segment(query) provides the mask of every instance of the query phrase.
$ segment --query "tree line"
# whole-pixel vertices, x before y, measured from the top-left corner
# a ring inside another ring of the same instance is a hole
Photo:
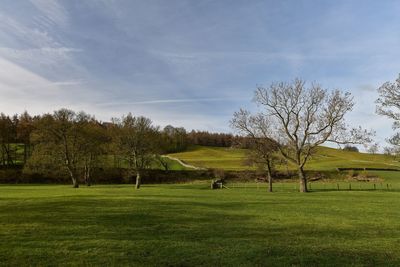
[[[192,131],[188,133],[183,127],[175,127],[168,125],[162,129],[154,124],[148,117],[134,116],[130,113],[119,118],[114,118],[109,122],[101,122],[92,115],[83,112],[77,112],[67,109],[61,109],[50,113],[35,116],[31,116],[28,112],[11,116],[0,113],[0,168],[11,168],[23,166],[25,170],[36,173],[45,173],[56,169],[65,171],[70,178],[74,187],[79,187],[79,181],[83,181],[86,185],[90,185],[93,168],[102,164],[108,160],[123,162],[124,167],[130,171],[132,176],[136,176],[136,188],[140,188],[141,171],[152,166],[152,162],[156,161],[168,171],[169,165],[163,154],[185,151],[191,145],[199,145],[229,147],[239,144],[246,144],[243,137],[222,133],[212,133],[205,131]]]

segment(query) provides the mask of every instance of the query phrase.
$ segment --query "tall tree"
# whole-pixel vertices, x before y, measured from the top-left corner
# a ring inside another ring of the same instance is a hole
[[[173,153],[183,151],[187,148],[188,145],[187,134],[185,129],[181,127],[174,127],[170,125],[167,125],[161,132],[161,138],[163,149],[166,153]]]
[[[83,173],[83,179],[86,185],[89,186],[91,185],[91,177],[92,171],[96,164],[99,160],[99,156],[106,154],[107,150],[107,144],[109,143],[110,139],[105,127],[101,124],[93,117],[81,111],[77,116],[79,129],[80,134],[77,142],[79,146],[80,150],[80,158],[78,166],[82,169]]]
[[[23,143],[24,147],[24,151],[23,160],[24,164],[26,163],[29,156],[31,152],[31,135],[34,129],[34,118],[31,117],[27,111],[26,111],[19,116],[19,122],[17,126],[17,137],[19,142]]]
[[[379,145],[378,143],[374,143],[372,144],[367,148],[367,152],[371,154],[375,154],[378,153],[379,149]]]
[[[377,108],[376,110],[377,114],[387,117],[393,121],[392,127],[395,132],[387,141],[393,146],[392,151],[393,153],[398,154],[400,147],[400,131],[399,133],[400,125],[400,73],[398,77],[394,82],[386,82],[378,88],[379,98],[376,100]]]
[[[2,113],[0,115],[0,147],[1,155],[0,153],[1,161],[1,165],[6,166],[14,165],[15,161],[15,155],[17,136],[17,130],[18,118],[16,115],[12,117],[6,115]]]
[[[83,130],[83,126],[86,122],[88,115],[78,114],[71,110],[65,109],[60,109],[51,114],[44,114],[35,124],[35,129],[32,135],[32,141],[34,142],[35,146],[33,153],[37,156],[44,156],[43,159],[49,158],[52,161],[57,162],[66,169],[72,181],[74,189],[79,187],[79,178],[80,170],[79,165],[83,157],[82,143],[84,139]]]
[[[268,191],[272,193],[272,182],[273,184],[272,170],[276,156],[276,153],[278,149],[278,144],[274,140],[270,138],[273,130],[268,120],[262,114],[252,115],[247,110],[240,109],[240,111],[234,113],[233,119],[230,121],[231,127],[247,138],[237,139],[245,141],[252,152],[249,156],[250,162],[260,165],[266,170],[268,182]],[[248,144],[250,139],[250,145]]]
[[[154,155],[157,151],[157,136],[159,132],[158,128],[152,125],[152,121],[150,119],[143,117],[134,117],[130,112],[128,115],[124,116],[120,119],[114,119],[115,126],[114,133],[114,141],[120,154],[127,162],[130,170],[136,172],[136,183],[135,188],[139,189],[141,185],[141,174],[142,170],[149,167],[154,157]]]
[[[330,92],[314,82],[310,87],[306,87],[305,82],[296,78],[293,82],[286,83],[286,82],[273,83],[268,87],[258,87],[254,96],[254,100],[258,106],[262,108],[262,115],[274,131],[269,132],[268,137],[276,142],[278,150],[282,156],[297,167],[301,192],[307,192],[307,179],[304,171],[304,167],[312,154],[318,146],[328,142],[332,142],[340,144],[350,144],[363,143],[370,140],[371,133],[360,128],[350,128],[345,124],[344,117],[347,113],[351,111],[354,105],[353,99],[349,93],[336,90]]]

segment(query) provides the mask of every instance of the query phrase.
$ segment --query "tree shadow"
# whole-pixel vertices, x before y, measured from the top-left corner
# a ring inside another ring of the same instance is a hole
[[[307,221],[270,216],[268,210],[271,205],[295,206],[295,200],[279,200],[269,199],[240,201],[236,200],[212,200],[214,196],[208,195],[208,201],[194,197],[170,194],[166,195],[148,194],[123,199],[113,198],[97,198],[101,194],[88,197],[54,198],[14,206],[6,207],[0,211],[0,222],[4,225],[10,224],[16,230],[10,232],[0,231],[2,239],[18,246],[21,253],[17,254],[0,253],[0,259],[7,265],[21,261],[29,262],[40,265],[45,261],[50,265],[65,264],[66,257],[69,264],[94,265],[190,266],[335,266],[350,265],[373,266],[400,266],[400,255],[390,247],[384,247],[386,240],[393,240],[393,236],[399,233],[396,225],[378,232],[375,225],[364,225],[360,228],[308,223]],[[5,245],[0,245],[0,252],[5,252]]]

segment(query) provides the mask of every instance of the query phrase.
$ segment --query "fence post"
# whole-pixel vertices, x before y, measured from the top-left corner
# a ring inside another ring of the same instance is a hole
[[[376,184],[374,182],[374,190],[376,190]]]
[[[337,189],[339,192],[339,184],[337,182]]]

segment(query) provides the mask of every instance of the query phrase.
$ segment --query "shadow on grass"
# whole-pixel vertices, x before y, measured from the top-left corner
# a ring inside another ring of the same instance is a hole
[[[341,221],[354,218],[337,218],[328,225],[323,223],[310,223],[312,216],[327,216],[324,212],[313,214],[311,210],[300,206],[297,198],[292,199],[288,198],[276,200],[272,198],[258,200],[250,199],[245,201],[238,198],[233,200],[215,199],[217,193],[212,193],[199,200],[197,196],[179,195],[182,191],[178,190],[165,195],[142,192],[133,198],[99,198],[101,194],[92,196],[60,198],[50,198],[46,200],[19,202],[9,207],[3,207],[0,211],[0,224],[4,227],[0,231],[0,261],[7,265],[130,265],[157,266],[293,266],[331,266],[354,265],[373,266],[377,265],[392,266],[400,265],[399,253],[392,247],[384,247],[398,232],[396,225],[390,225],[378,230],[374,224],[360,224],[360,228],[349,226]],[[282,208],[290,206],[289,212]]]

